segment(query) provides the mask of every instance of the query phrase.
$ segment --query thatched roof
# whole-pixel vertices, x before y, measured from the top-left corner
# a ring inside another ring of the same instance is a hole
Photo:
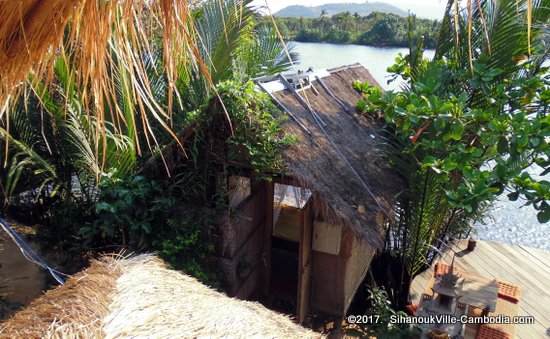
[[[325,124],[325,134],[310,112],[291,91],[274,82],[265,84],[273,90],[271,94],[286,107],[302,125],[292,118],[282,125],[285,131],[298,137],[298,142],[287,149],[284,154],[288,173],[302,182],[315,193],[326,206],[328,212],[362,236],[375,247],[379,247],[383,244],[384,231],[380,221],[382,216],[391,217],[394,199],[401,187],[400,181],[392,172],[381,150],[383,142],[379,134],[380,126],[374,119],[370,120],[356,113],[355,106],[361,95],[351,86],[355,80],[366,81],[379,86],[367,69],[358,64],[328,70],[319,76],[323,84],[313,76],[309,76],[313,87],[298,92],[311,106]],[[305,131],[304,126],[311,134]],[[325,90],[324,85],[330,90]]]
[[[161,260],[151,255],[142,255],[131,258],[105,257],[95,262],[87,269],[69,279],[66,284],[49,291],[0,326],[0,338],[119,338],[123,337],[144,338],[195,338],[199,337],[218,338],[249,338],[253,337],[286,338],[317,338],[321,336],[296,324],[287,317],[269,310],[257,303],[230,298],[205,286],[193,278],[167,268]]]
[[[49,1],[27,0],[15,0],[11,1],[0,1],[0,47],[0,103],[2,103],[17,85],[27,77],[33,66],[40,62],[48,54],[50,47],[61,40],[66,22],[75,8],[76,1],[60,0]]]
[[[115,133],[121,133],[120,123],[125,120],[117,87],[112,72],[120,67],[133,75],[128,77],[127,94],[133,98],[136,112],[144,122],[154,119],[169,133],[176,137],[170,128],[171,110],[174,99],[171,94],[175,91],[177,69],[185,66],[189,71],[198,70],[209,79],[208,67],[200,55],[193,22],[193,1],[153,0],[121,0],[115,1],[93,0],[0,0],[0,126],[9,131],[5,117],[18,102],[25,88],[29,89],[27,79],[39,80],[45,84],[54,85],[54,66],[60,57],[69,63],[72,84],[77,92],[83,94],[81,101],[86,112],[95,116],[92,120],[102,136],[93,141],[100,143],[105,142],[106,128],[105,118],[117,126]],[[152,45],[148,42],[162,37],[162,73],[168,80],[168,108],[160,104],[147,70],[150,59],[142,56],[151,53]],[[145,127],[145,134],[151,132]]]

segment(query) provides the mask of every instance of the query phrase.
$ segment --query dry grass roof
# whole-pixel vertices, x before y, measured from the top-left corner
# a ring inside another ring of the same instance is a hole
[[[337,102],[322,86],[318,80],[311,79],[313,87],[299,92],[304,99],[308,100],[311,106],[325,123],[325,135],[309,111],[289,90],[275,92],[274,96],[292,112],[296,117],[311,133],[311,136],[291,118],[282,125],[285,131],[298,137],[298,142],[287,149],[284,154],[289,174],[298,179],[315,192],[325,204],[328,212],[362,236],[375,247],[379,247],[383,244],[384,231],[382,223],[382,216],[391,217],[394,198],[401,188],[401,182],[392,171],[382,151],[384,143],[379,134],[380,125],[376,122],[356,113],[355,106],[361,95],[351,86],[355,80],[366,81],[374,85],[379,86],[367,69],[358,64],[328,70],[330,75],[322,78],[323,83],[341,103]],[[367,190],[361,180],[368,186]]]
[[[144,122],[154,119],[175,138],[169,126],[174,98],[176,70],[184,67],[190,70],[198,70],[208,79],[208,70],[198,51],[192,13],[193,1],[155,0],[0,0],[0,126],[10,132],[5,118],[25,91],[30,91],[30,78],[52,85],[54,78],[54,67],[59,57],[69,61],[72,84],[77,92],[82,94],[81,101],[86,112],[97,117],[94,121],[101,138],[96,137],[95,142],[101,143],[106,141],[106,118],[116,125],[116,134],[122,129],[124,120],[124,109],[121,105],[113,72],[117,73],[119,68],[128,73],[128,95],[133,98],[136,112]],[[150,42],[162,37],[162,62],[165,68],[161,70],[168,81],[168,107],[161,106],[152,88],[152,82],[146,70],[149,58],[145,58],[156,46]],[[138,154],[142,147],[137,143]]]
[[[142,255],[129,258],[105,257],[98,261],[94,261],[89,268],[69,279],[66,284],[49,291],[0,326],[0,338],[121,338],[125,337],[140,338],[316,338],[321,336],[296,324],[287,317],[269,310],[258,303],[234,299],[205,286],[193,278],[167,268],[161,260],[151,255]]]

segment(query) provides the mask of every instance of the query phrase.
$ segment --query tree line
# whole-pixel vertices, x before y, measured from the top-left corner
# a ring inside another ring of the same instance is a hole
[[[311,18],[277,17],[276,21],[279,29],[286,39],[302,42],[325,42],[341,44],[358,44],[384,47],[388,46],[397,47],[408,47],[408,19],[394,14],[375,12],[363,17],[357,13],[344,12],[329,17],[324,13],[318,18]],[[437,20],[417,19],[416,24],[417,29],[424,37],[424,44],[426,48],[435,48],[439,24]]]

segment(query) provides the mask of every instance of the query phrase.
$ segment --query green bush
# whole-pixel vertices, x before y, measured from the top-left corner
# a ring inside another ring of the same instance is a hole
[[[392,309],[387,293],[384,289],[378,288],[369,289],[369,295],[368,300],[370,307],[366,315],[372,317],[372,324],[364,324],[364,331],[369,334],[383,339],[398,338],[417,338],[420,331],[406,324],[396,324],[392,323],[392,317],[407,317],[406,313]]]
[[[211,236],[211,229],[215,223],[216,214],[211,209],[205,208],[195,208],[193,209],[187,209],[183,212],[176,215],[167,220],[165,227],[161,232],[154,237],[153,244],[153,248],[168,262],[176,269],[181,270],[211,286],[217,286],[219,280],[215,269],[215,265],[213,257],[215,250],[214,243]]]
[[[80,233],[86,240],[95,242],[120,244],[121,246],[139,249],[149,247],[146,240],[153,230],[154,224],[161,215],[172,208],[174,203],[163,191],[161,185],[142,176],[132,176],[127,178],[115,178],[107,177],[102,180],[99,188],[100,192],[99,199],[95,205],[95,219],[92,223],[81,228]]]
[[[263,174],[281,170],[283,166],[281,154],[282,149],[296,141],[292,135],[286,135],[281,128],[281,124],[286,118],[273,104],[266,94],[256,91],[253,83],[239,84],[233,81],[228,81],[219,85],[219,92],[234,127],[234,134],[227,140],[230,146],[229,151],[229,159],[234,160],[240,160],[244,155],[258,174]]]
[[[188,181],[195,179],[191,176],[170,178],[160,181],[137,175],[122,179],[106,178],[101,181],[99,198],[95,205],[94,220],[79,228],[79,234],[88,247],[118,246],[134,251],[156,252],[173,267],[183,271],[211,285],[216,285],[216,276],[214,267],[209,262],[215,251],[210,234],[210,229],[214,223],[215,211],[206,207],[198,201],[196,205],[189,202],[193,200],[188,189],[194,185]]]

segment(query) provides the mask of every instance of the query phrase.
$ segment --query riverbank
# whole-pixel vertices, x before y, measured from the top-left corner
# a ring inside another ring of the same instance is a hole
[[[276,17],[278,27],[285,38],[303,42],[325,42],[337,44],[343,44],[352,43],[361,45],[397,47],[408,46],[409,20],[408,16],[401,16],[389,13],[374,12],[362,17],[357,13],[353,14],[346,12],[330,16],[322,15],[316,18],[294,17]],[[423,36],[425,48],[435,48],[440,24],[435,20],[415,18],[414,23],[414,29],[417,34]],[[265,19],[268,24],[271,19]]]

